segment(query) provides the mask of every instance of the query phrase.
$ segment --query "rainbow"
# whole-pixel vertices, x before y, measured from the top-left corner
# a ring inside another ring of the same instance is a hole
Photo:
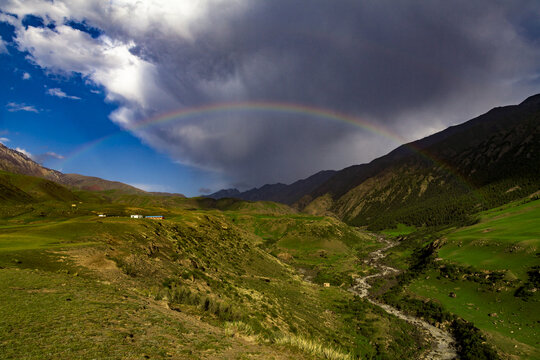
[[[69,161],[77,157],[104,142],[122,133],[140,130],[161,124],[188,119],[196,117],[218,115],[229,113],[250,112],[277,113],[277,114],[298,115],[345,123],[364,129],[370,132],[395,141],[399,144],[403,144],[419,155],[442,168],[478,196],[477,190],[470,183],[447,164],[435,158],[412,143],[407,143],[406,139],[382,126],[371,123],[361,118],[322,108],[291,103],[263,102],[257,102],[217,103],[198,107],[186,108],[159,114],[144,120],[131,127],[124,128],[116,132],[89,142],[81,146],[67,156],[64,161]]]
[[[238,102],[234,103],[220,103],[191,108],[182,109],[160,114],[145,120],[127,130],[136,130],[159,124],[191,118],[197,116],[220,114],[231,112],[261,112],[308,116],[314,118],[318,118],[346,123],[363,128],[374,133],[394,140],[398,140],[401,143],[403,139],[396,134],[392,133],[383,127],[358,118],[334,111],[326,109],[296,104],[286,103],[264,102]]]

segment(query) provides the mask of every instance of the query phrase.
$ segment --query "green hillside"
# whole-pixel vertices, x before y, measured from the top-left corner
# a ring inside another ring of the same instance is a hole
[[[335,214],[348,223],[357,226],[368,226],[375,231],[394,227],[399,223],[414,226],[464,225],[474,221],[474,214],[529,195],[540,188],[540,131],[538,124],[540,117],[540,95],[535,95],[518,105],[496,108],[472,120],[411,143],[403,145],[386,155],[367,164],[351,166],[338,172],[314,191],[304,196],[295,206],[311,214]]]
[[[3,171],[0,171],[0,186],[2,190],[0,194],[3,203],[24,203],[46,201],[50,200],[59,201],[76,201],[80,199],[75,194],[64,187],[53,182],[46,180],[30,176],[16,174]]]
[[[489,335],[489,339],[505,352],[527,358],[540,358],[538,338],[540,334],[540,315],[537,310],[540,302],[540,295],[535,290],[540,284],[539,280],[540,260],[538,255],[540,247],[540,199],[524,203],[510,204],[481,214],[481,222],[475,225],[450,232],[445,238],[445,244],[438,250],[438,255],[441,259],[439,268],[427,272],[427,276],[412,283],[409,288],[413,293],[439,300],[450,311],[472,322]],[[448,297],[449,292],[455,292],[456,298]]]
[[[353,296],[334,279],[367,269],[355,263],[356,251],[377,246],[370,235],[350,228],[336,219],[308,216],[274,203],[247,203],[228,200],[149,198],[145,195],[125,197],[107,193],[66,192],[80,200],[74,208],[71,202],[53,200],[50,193],[39,194],[31,189],[44,180],[8,175],[12,181],[23,181],[19,188],[33,194],[28,203],[21,201],[15,214],[7,206],[0,215],[0,294],[2,300],[0,315],[4,320],[0,326],[0,349],[5,359],[42,359],[45,353],[61,359],[87,359],[98,350],[101,358],[137,358],[219,359],[224,358],[293,359],[413,358],[426,349],[424,337],[412,326]],[[128,218],[135,211],[148,214],[164,213],[168,219],[161,221]],[[299,269],[309,266],[323,276],[314,283],[305,280]],[[286,250],[294,254],[294,263],[275,254]],[[332,287],[324,288],[319,283],[329,277]],[[99,218],[97,213],[108,213],[109,217]]]
[[[489,344],[493,345],[501,357],[507,359],[527,359],[540,358],[538,338],[540,331],[540,318],[537,311],[540,301],[538,292],[540,263],[539,255],[540,241],[540,201],[536,194],[521,200],[477,214],[479,223],[469,226],[442,230],[428,229],[410,233],[411,229],[401,226],[402,231],[388,230],[388,235],[398,237],[401,241],[399,246],[392,250],[391,261],[408,270],[397,278],[399,283],[381,297],[386,301],[397,304],[411,313],[424,316],[436,323],[451,322],[456,315],[478,328]],[[468,359],[487,358],[474,353],[469,349]]]

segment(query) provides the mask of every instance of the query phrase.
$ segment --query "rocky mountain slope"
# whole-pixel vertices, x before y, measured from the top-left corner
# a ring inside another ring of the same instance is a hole
[[[415,225],[438,225],[456,221],[469,221],[468,215],[474,211],[495,206],[538,190],[540,181],[540,95],[534,95],[518,105],[496,108],[474,119],[420,140],[401,146],[390,153],[367,164],[349,167],[340,171],[297,203],[298,207],[314,214],[331,212],[356,225],[375,225],[380,228],[400,222]]]
[[[58,171],[46,168],[37,163],[25,155],[17,151],[0,144],[0,170],[13,173],[43,178],[74,189],[96,191],[119,190],[125,193],[134,194],[141,194],[145,193],[144,191],[129,185],[120,182],[105,180],[100,178],[87,176],[76,174],[64,174]]]

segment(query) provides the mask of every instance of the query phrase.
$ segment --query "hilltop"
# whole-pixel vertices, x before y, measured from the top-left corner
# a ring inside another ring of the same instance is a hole
[[[61,172],[44,167],[33,160],[24,154],[16,150],[11,149],[0,143],[0,170],[25,175],[43,178],[74,189],[96,191],[118,190],[130,194],[140,194],[145,193],[144,191],[129,185],[120,182],[105,180],[100,178],[76,174],[65,174]]]

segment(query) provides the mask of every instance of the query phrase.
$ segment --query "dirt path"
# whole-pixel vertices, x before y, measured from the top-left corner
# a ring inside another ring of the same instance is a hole
[[[442,359],[454,359],[458,357],[454,345],[454,340],[450,333],[435,327],[423,320],[406,314],[386,304],[374,300],[368,297],[370,287],[368,280],[375,278],[384,276],[400,272],[397,269],[380,264],[381,260],[385,257],[385,251],[397,245],[397,243],[391,242],[381,237],[378,240],[387,244],[384,247],[371,253],[369,257],[364,261],[368,264],[379,270],[379,273],[355,279],[355,285],[349,290],[353,293],[375,305],[380,307],[388,313],[391,314],[416,326],[429,334],[433,341],[432,349],[428,352],[424,358],[429,360]]]

